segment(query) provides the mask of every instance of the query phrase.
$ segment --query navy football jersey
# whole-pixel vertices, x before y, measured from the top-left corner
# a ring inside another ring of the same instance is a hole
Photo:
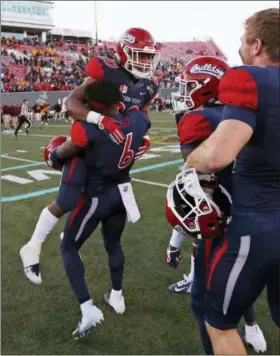
[[[130,181],[129,172],[135,160],[135,155],[138,151],[139,147],[143,146],[143,137],[150,128],[150,119],[144,112],[140,111],[128,112],[124,114],[120,114],[112,116],[120,123],[121,130],[126,136],[125,142],[120,145],[116,145],[111,141],[106,133],[102,131],[95,125],[84,122],[75,121],[70,132],[70,136],[73,143],[80,147],[85,147],[83,154],[84,161],[87,169],[87,177],[86,186],[88,191],[90,190],[92,194],[103,186],[110,186]]]
[[[181,150],[187,149],[196,147],[196,145],[202,142],[212,134],[220,122],[222,117],[223,109],[223,105],[216,105],[214,106],[208,107],[201,109],[196,110],[186,113],[180,120],[178,127],[178,133],[180,140]],[[232,165],[230,165],[221,171],[216,173],[220,184],[230,192],[231,192],[231,185]]]
[[[95,80],[100,81],[102,80],[117,84],[120,84],[120,88],[122,93],[122,101],[118,103],[119,110],[120,112],[131,111],[137,111],[156,96],[159,88],[156,77],[152,80],[146,79],[136,79],[121,66],[111,59],[106,57],[95,57],[87,64],[86,75]]]
[[[237,157],[234,167],[233,182],[233,207],[235,212],[250,211],[271,211],[280,210],[280,113],[279,106],[280,90],[279,85],[280,71],[279,67],[273,66],[262,67],[254,66],[243,66],[230,69],[221,79],[219,91],[219,99],[224,105],[222,120],[232,119],[239,120],[249,125],[253,130],[253,135],[250,140],[240,152]]]

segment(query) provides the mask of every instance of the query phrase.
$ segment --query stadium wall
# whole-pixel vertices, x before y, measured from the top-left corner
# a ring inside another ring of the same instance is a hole
[[[58,102],[59,97],[62,101],[62,99],[70,94],[70,91],[57,91],[51,92],[47,91],[49,92],[31,92],[1,93],[1,103],[2,105],[6,103],[9,104],[16,104],[21,102],[25,99],[29,100],[29,105],[33,105],[38,99],[45,100],[51,105],[51,106]],[[160,90],[160,96],[165,98],[170,96],[172,91],[173,92],[177,89],[165,88]]]

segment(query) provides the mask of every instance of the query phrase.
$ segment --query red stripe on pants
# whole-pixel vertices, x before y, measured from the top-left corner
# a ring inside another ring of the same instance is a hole
[[[228,242],[226,236],[224,236],[224,238],[222,246],[217,250],[213,259],[213,260],[208,277],[207,286],[207,291],[211,290],[210,289],[210,286],[214,271],[221,258],[226,251],[228,247]]]

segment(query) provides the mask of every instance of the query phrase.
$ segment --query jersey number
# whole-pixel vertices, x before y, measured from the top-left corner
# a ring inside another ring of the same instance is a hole
[[[134,158],[134,152],[131,148],[132,138],[133,134],[131,133],[129,133],[126,137],[126,139],[122,155],[118,164],[118,168],[121,169],[123,169],[129,166],[133,160]]]

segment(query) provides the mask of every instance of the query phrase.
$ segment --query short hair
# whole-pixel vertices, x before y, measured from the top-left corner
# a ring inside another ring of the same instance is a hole
[[[23,102],[24,103],[30,100],[27,99],[24,99]]]
[[[279,46],[280,48],[280,12],[278,8],[272,8],[264,10],[255,13],[245,21],[245,26],[247,37],[247,44],[253,44],[257,39],[261,40],[270,60],[275,61],[275,62],[279,61],[280,53]]]
[[[86,88],[86,99],[88,102],[91,101],[95,101],[100,104],[107,106],[114,104],[122,100],[122,96],[120,90],[120,84],[111,83],[111,82],[102,81],[98,81],[88,85]]]

